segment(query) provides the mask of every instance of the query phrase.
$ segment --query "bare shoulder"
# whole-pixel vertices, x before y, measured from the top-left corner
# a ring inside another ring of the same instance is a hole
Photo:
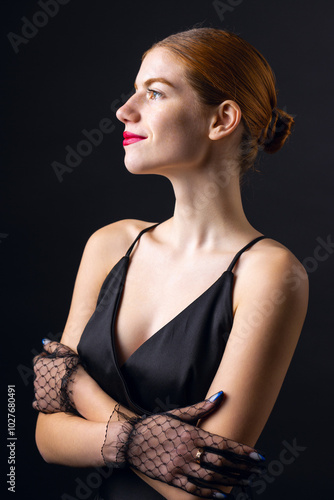
[[[125,254],[127,250],[140,231],[151,224],[147,222],[135,220],[121,220],[97,230],[89,239],[85,247],[77,275],[69,315],[64,330],[62,338],[62,342],[75,350],[84,328],[95,309],[98,296],[102,285],[107,275],[114,266]]]
[[[256,442],[268,418],[276,400],[296,347],[306,315],[308,296],[308,283],[306,271],[292,252],[278,242],[270,239],[263,239],[252,246],[241,255],[234,272],[235,276],[233,297],[234,315],[232,327],[222,361],[209,392],[213,393],[222,387],[226,395],[226,403],[205,422],[205,430],[219,434],[223,432],[231,438],[251,445]]]
[[[154,223],[133,219],[125,219],[107,225],[99,229],[91,235],[87,243],[85,251],[96,262],[97,258],[103,268],[104,266],[107,271],[124,255],[131,244],[142,230],[150,226]]]
[[[253,296],[282,296],[306,304],[308,299],[308,276],[306,270],[298,259],[290,250],[280,243],[271,239],[267,238],[258,242],[242,255],[235,271],[236,278],[236,291],[238,303],[246,297]]]

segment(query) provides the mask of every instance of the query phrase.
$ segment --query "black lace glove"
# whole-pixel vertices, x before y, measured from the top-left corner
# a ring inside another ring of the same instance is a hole
[[[35,375],[34,384],[35,398],[32,405],[35,410],[45,413],[63,412],[76,413],[74,403],[71,397],[71,390],[79,362],[79,357],[73,350],[66,346],[57,342],[50,342],[45,339],[45,351],[34,358],[33,364]]]
[[[117,467],[129,465],[151,478],[156,479],[182,489],[194,495],[205,498],[228,498],[228,496],[219,490],[219,485],[229,486],[249,484],[249,475],[255,476],[262,473],[264,458],[255,449],[224,437],[213,434],[195,426],[198,419],[206,416],[217,408],[222,400],[222,392],[208,400],[191,406],[145,417],[135,417],[122,424],[121,431],[116,438],[112,437],[115,433],[107,425],[106,438],[101,450],[106,465]]]

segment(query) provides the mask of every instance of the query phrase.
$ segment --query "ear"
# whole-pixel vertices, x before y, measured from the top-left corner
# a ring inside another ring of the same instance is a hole
[[[216,109],[210,124],[209,137],[212,140],[218,140],[229,135],[236,129],[239,124],[241,120],[241,111],[239,105],[235,102],[231,100],[226,100],[219,105]]]

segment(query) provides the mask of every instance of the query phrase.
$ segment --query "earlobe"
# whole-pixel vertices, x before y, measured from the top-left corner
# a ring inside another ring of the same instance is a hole
[[[241,120],[241,112],[240,108],[238,104],[231,100],[228,100],[221,103],[216,110],[211,123],[210,128],[209,136],[211,140],[218,140],[229,135],[236,129],[239,124]]]

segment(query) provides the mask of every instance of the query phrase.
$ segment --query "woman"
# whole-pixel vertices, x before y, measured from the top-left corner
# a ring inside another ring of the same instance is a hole
[[[295,257],[281,244],[262,235],[248,221],[243,210],[240,191],[240,176],[253,165],[259,148],[271,154],[281,148],[290,132],[294,119],[277,108],[274,76],[267,62],[252,46],[234,34],[210,28],[200,28],[173,35],[153,46],[144,56],[135,84],[136,92],[116,113],[124,125],[125,166],[134,174],[157,174],[166,176],[172,183],[176,199],[173,217],[159,225],[135,220],[123,220],[100,229],[90,238],[85,249],[76,282],[70,311],[61,342],[46,344],[46,352],[35,361],[35,408],[49,414],[39,413],[36,434],[38,448],[46,461],[76,466],[128,465],[132,468],[116,469],[104,483],[98,499],[159,499],[224,498],[232,484],[247,484],[250,475],[258,473],[262,457],[253,448],[272,410],[295,348],[306,313],[308,292],[306,273]],[[298,287],[292,285],[295,272],[306,274]],[[134,420],[126,420],[134,415],[145,416]],[[226,394],[222,403],[221,388]]]

